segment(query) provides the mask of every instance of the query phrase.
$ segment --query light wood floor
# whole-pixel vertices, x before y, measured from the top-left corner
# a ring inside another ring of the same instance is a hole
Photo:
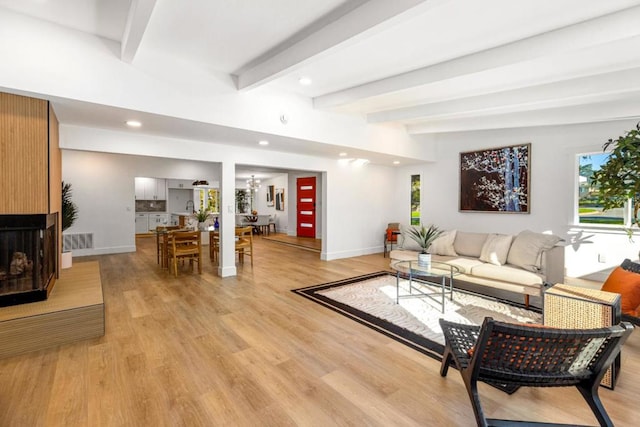
[[[219,279],[207,259],[202,276],[182,269],[178,278],[157,268],[154,239],[138,239],[139,252],[88,258],[100,262],[106,314],[106,335],[100,338],[0,360],[0,426],[344,426],[475,426],[466,391],[456,370],[443,379],[439,375],[439,363],[357,323],[288,291],[294,288],[385,269],[388,262],[381,254],[328,262],[320,261],[317,254],[256,238],[254,268],[246,263],[235,278]],[[481,384],[481,394],[488,417],[531,418],[549,421],[595,424],[595,420],[575,389],[523,389],[510,396]],[[635,331],[624,349],[622,373],[615,391],[601,389],[601,396],[617,426],[637,426],[640,419],[640,332]]]

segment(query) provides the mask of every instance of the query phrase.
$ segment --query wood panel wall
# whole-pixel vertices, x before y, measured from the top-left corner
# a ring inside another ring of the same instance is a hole
[[[61,196],[62,186],[62,164],[61,151],[59,145],[59,124],[53,109],[49,103],[48,114],[49,112],[49,126],[48,130],[49,134],[49,166],[48,170],[49,176],[49,213],[57,213],[57,228],[56,232],[57,238],[57,262],[56,275],[59,275],[62,262],[61,258],[63,242],[62,239]],[[50,293],[55,283],[56,277],[54,277],[48,288],[48,293]]]
[[[48,109],[49,117],[49,135],[49,165],[48,169],[49,177],[49,213],[54,213],[61,212],[62,171],[61,158],[61,152],[59,144],[59,124],[53,109],[49,103]],[[59,225],[62,219],[58,218]]]
[[[48,101],[10,94],[0,93],[0,214],[34,214],[49,213],[49,129],[48,120],[49,106]]]

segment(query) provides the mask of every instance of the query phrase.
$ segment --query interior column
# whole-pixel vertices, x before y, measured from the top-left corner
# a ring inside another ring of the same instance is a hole
[[[237,273],[235,262],[235,163],[226,161],[221,163],[221,172],[220,193],[221,197],[220,206],[220,245],[218,275],[222,277],[235,276]]]

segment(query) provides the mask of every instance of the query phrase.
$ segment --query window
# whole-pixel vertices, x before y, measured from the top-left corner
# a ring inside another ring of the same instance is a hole
[[[592,177],[595,171],[599,170],[602,164],[606,163],[609,157],[609,153],[597,153],[593,154],[578,154],[578,202],[577,211],[579,220],[579,224],[599,224],[628,225],[630,221],[628,210],[626,206],[605,211],[598,202],[599,188],[595,187],[592,182]]]
[[[411,225],[420,225],[420,190],[421,182],[420,175],[411,175],[411,216],[410,221]]]

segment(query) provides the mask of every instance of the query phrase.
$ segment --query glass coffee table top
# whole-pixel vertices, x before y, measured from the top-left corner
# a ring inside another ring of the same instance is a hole
[[[460,269],[455,266],[440,262],[432,261],[428,266],[420,265],[418,261],[413,260],[411,261],[399,261],[391,264],[391,268],[396,271],[396,304],[402,298],[409,298],[424,297],[429,298],[441,304],[441,310],[444,314],[445,308],[445,298],[448,292],[450,300],[453,300],[453,276],[460,274]],[[402,288],[400,280],[406,278],[408,281],[408,289]]]
[[[415,277],[437,277],[446,276],[448,277],[460,274],[460,269],[453,265],[435,261],[431,261],[430,267],[420,265],[415,259],[410,261],[399,261],[391,264],[391,268],[395,271],[408,274],[411,273]]]

